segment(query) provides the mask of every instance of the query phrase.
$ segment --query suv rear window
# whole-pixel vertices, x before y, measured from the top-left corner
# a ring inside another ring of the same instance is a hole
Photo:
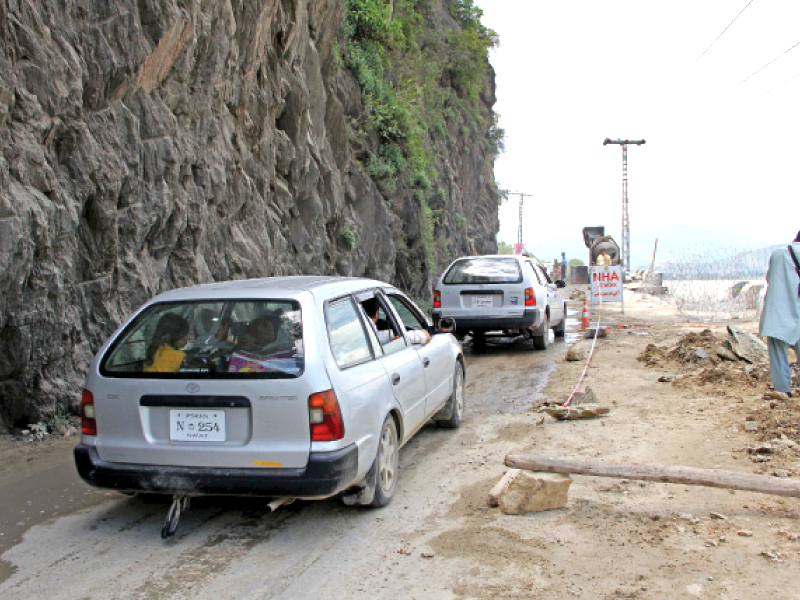
[[[144,311],[118,336],[101,361],[100,373],[108,377],[207,378],[237,379],[298,377],[304,370],[301,311],[298,302],[287,300],[249,300],[205,301],[160,303],[152,305]]]
[[[480,257],[461,259],[453,264],[443,278],[443,284],[501,284],[520,283],[523,279],[519,261],[513,258],[495,258]]]

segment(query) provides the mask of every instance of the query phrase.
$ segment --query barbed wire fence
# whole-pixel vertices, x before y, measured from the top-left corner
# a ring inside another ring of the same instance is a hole
[[[765,278],[770,249],[752,250],[709,248],[697,247],[670,254],[659,267],[663,274],[663,284],[669,291],[669,295],[680,313],[686,316],[707,319],[753,320],[759,317],[766,288]]]

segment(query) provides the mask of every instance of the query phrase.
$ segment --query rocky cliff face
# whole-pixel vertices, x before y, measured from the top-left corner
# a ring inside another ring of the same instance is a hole
[[[336,57],[337,40],[346,9],[344,0],[40,0],[36,2],[0,1],[0,287],[0,428],[26,424],[79,401],[82,378],[94,352],[133,309],[161,290],[215,280],[296,274],[364,275],[396,283],[420,298],[429,298],[437,266],[421,234],[422,207],[401,180],[393,193],[385,195],[367,173],[357,154],[378,142],[373,138],[350,140],[352,128],[364,114],[359,84]],[[492,174],[492,159],[477,140],[487,136],[454,117],[435,139],[439,194],[434,234],[442,257],[495,251],[498,197]],[[495,93],[491,74],[482,95],[482,111],[490,116]],[[447,20],[446,8],[433,1],[433,17]]]

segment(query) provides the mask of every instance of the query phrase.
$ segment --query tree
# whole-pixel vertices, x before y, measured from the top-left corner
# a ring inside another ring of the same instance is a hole
[[[498,247],[497,254],[513,254],[513,249],[511,245],[505,242],[501,241],[498,243]]]

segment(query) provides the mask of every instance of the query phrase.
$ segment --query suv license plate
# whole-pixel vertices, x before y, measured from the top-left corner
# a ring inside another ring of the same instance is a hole
[[[170,439],[174,441],[190,441],[213,442],[225,441],[226,437],[225,424],[225,412],[221,410],[170,410]]]
[[[493,305],[493,300],[492,296],[472,296],[472,308],[491,308]]]

